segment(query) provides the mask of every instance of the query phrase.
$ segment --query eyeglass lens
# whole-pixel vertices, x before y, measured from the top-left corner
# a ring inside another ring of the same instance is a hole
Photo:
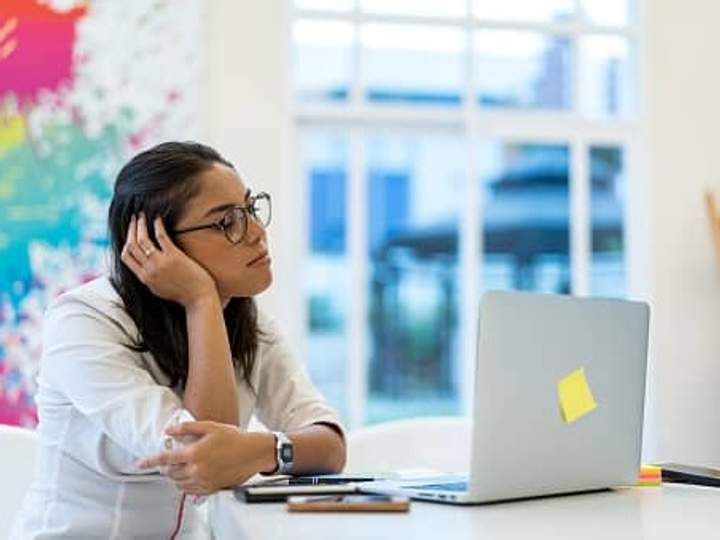
[[[236,208],[229,213],[226,219],[226,233],[230,241],[234,243],[240,242],[244,237],[247,227],[247,212],[241,208]],[[253,202],[249,210],[256,221],[265,227],[269,224],[270,218],[270,200],[266,197],[258,197]]]

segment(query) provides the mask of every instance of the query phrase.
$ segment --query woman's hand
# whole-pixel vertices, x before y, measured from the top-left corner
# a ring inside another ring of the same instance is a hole
[[[212,294],[218,295],[215,282],[211,275],[199,264],[187,255],[174,244],[167,233],[160,217],[156,218],[154,223],[156,236],[160,250],[149,237],[145,215],[141,213],[139,217],[133,216],[130,221],[127,239],[121,254],[121,259],[151,291],[158,297],[176,302],[188,308],[200,300]]]
[[[176,484],[178,488],[190,494],[206,495],[227,487],[243,483],[257,473],[272,470],[275,466],[274,437],[271,433],[243,432],[234,426],[208,421],[186,422],[167,429],[166,433],[176,438],[191,436],[200,437],[197,441],[180,449],[168,451],[143,460],[138,463],[139,468],[144,469],[167,466],[167,474]]]

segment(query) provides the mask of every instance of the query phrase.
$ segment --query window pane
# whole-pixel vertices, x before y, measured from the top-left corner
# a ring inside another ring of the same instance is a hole
[[[561,36],[548,36],[536,32],[493,30],[482,30],[477,33],[474,40],[476,69],[476,77],[479,85],[478,96],[480,104],[487,107],[566,109],[571,107],[571,46],[569,38]]]
[[[307,308],[308,348],[308,369],[313,381],[333,406],[346,418],[346,387],[348,292],[350,285],[348,281],[349,269],[346,245],[346,196],[348,172],[348,139],[344,134],[330,131],[309,129],[302,133],[302,163],[309,200],[309,254],[305,268],[305,284]]]
[[[347,100],[351,83],[353,28],[349,22],[300,20],[294,23],[293,31],[294,75],[298,98],[305,101],[316,101],[320,100],[341,101]]]
[[[462,75],[464,40],[462,29],[393,24],[367,24],[359,30],[362,48],[361,62],[366,97],[369,101],[383,103],[402,102],[416,104],[456,105],[460,103]]]
[[[574,0],[474,0],[474,13],[478,18],[492,20],[507,20],[541,22],[549,22],[570,19],[574,14]]]
[[[519,144],[488,141],[480,146],[479,165],[484,196],[484,255],[482,289],[514,289],[561,293],[568,293],[570,289],[569,244],[569,200],[568,147],[564,145]]]
[[[353,9],[354,5],[354,0],[294,0],[295,8],[302,9],[324,11],[349,11]]]
[[[458,411],[456,375],[458,283],[458,220],[464,166],[462,138],[450,135],[376,133],[368,138],[367,153],[369,270],[370,280],[370,333],[369,388],[367,421],[371,423],[395,418],[434,414],[452,414]]]
[[[381,14],[389,14],[438,17],[465,17],[466,0],[445,0],[441,1],[435,0],[360,0],[360,6],[363,11]]]
[[[583,109],[586,114],[594,116],[609,115],[626,115],[630,113],[631,105],[631,78],[630,45],[628,39],[620,36],[605,36],[595,35],[581,38],[580,45],[580,60],[582,79],[581,87],[583,95],[582,99]]]
[[[624,297],[626,289],[626,279],[624,253],[624,177],[623,150],[619,147],[597,147],[590,148],[591,186],[592,263],[591,265],[590,288],[593,295]]]
[[[630,4],[629,0],[582,0],[582,7],[585,15],[590,22],[600,25],[617,26],[622,26],[627,25],[630,19]]]

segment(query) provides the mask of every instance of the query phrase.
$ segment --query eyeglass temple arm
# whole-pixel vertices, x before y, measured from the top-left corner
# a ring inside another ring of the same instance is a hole
[[[173,230],[172,233],[177,235],[195,231],[200,230],[211,228],[220,229],[219,224],[215,223],[210,224],[199,225],[177,230]]]

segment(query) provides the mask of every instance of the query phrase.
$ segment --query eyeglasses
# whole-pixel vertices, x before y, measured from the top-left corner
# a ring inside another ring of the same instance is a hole
[[[232,244],[238,244],[243,240],[247,232],[248,224],[248,214],[265,229],[269,225],[271,218],[271,199],[268,193],[262,192],[248,198],[247,206],[235,206],[231,208],[217,221],[213,223],[203,225],[199,225],[172,231],[177,235],[200,230],[209,229],[215,229],[224,233],[228,241]]]

